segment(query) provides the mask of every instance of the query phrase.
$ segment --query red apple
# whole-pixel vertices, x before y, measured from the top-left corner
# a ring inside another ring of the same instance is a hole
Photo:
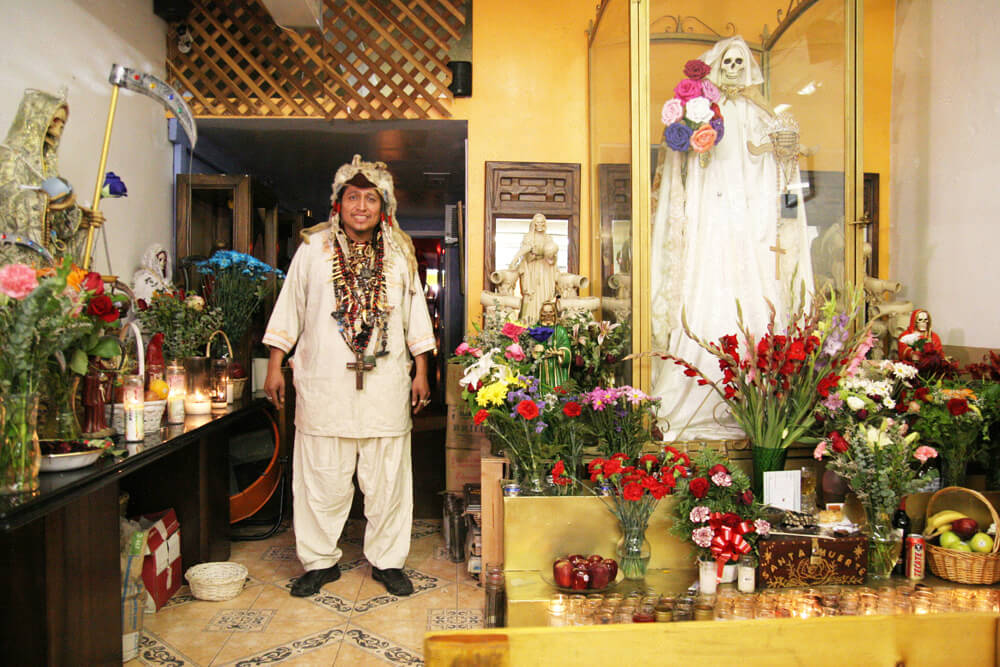
[[[582,564],[586,564],[587,560],[584,556],[578,554],[575,554],[567,556],[567,560],[572,563],[575,568]]]
[[[593,589],[603,589],[607,587],[611,581],[610,574],[610,570],[603,559],[599,561],[591,562],[589,567],[590,581],[590,587]]]
[[[588,571],[581,567],[573,570],[572,577],[572,584],[571,588],[574,590],[585,590],[589,588],[591,577]]]
[[[966,517],[955,520],[952,523],[952,531],[963,540],[967,540],[969,539],[978,532],[978,523],[973,519]]]
[[[605,565],[609,567],[610,576],[609,580],[613,582],[616,578],[618,571],[618,564],[616,560],[608,558],[603,561]]]
[[[589,556],[588,560],[587,558],[588,563],[602,562],[604,559],[603,557],[597,554],[596,554]]]
[[[573,567],[569,560],[561,558],[555,561],[553,565],[553,578],[557,586],[563,588],[571,588],[573,577]]]

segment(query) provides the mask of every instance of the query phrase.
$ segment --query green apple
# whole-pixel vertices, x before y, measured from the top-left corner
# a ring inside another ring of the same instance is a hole
[[[950,548],[957,551],[968,552],[972,552],[972,549],[968,543],[959,541],[959,542]]]
[[[939,543],[942,548],[954,548],[957,544],[961,543],[961,539],[957,534],[952,531],[943,531],[939,537]]]
[[[988,553],[992,552],[994,544],[993,538],[987,534],[982,532],[978,532],[970,538],[969,543],[971,550],[978,553]]]

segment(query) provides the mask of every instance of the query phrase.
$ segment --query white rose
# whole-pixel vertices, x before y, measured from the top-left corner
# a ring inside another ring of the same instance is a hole
[[[709,100],[704,97],[696,97],[691,99],[686,103],[685,110],[685,116],[694,123],[707,123],[714,117],[714,113],[711,108]]]
[[[847,406],[853,411],[857,411],[863,409],[865,405],[864,401],[860,398],[856,396],[851,396],[846,399]]]

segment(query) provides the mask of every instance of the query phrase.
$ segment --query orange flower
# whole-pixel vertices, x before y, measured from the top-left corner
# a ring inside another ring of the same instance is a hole
[[[67,277],[67,281],[68,285],[79,291],[83,281],[87,274],[87,272],[79,268],[74,268]]]
[[[36,278],[40,280],[44,278],[54,276],[56,275],[56,271],[54,267],[44,267],[42,268],[36,269]]]

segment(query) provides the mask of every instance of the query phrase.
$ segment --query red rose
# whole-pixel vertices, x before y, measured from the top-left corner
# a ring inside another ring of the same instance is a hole
[[[692,59],[685,63],[683,72],[685,77],[698,80],[704,78],[711,70],[710,66],[701,60],[697,59]]]
[[[525,420],[531,420],[535,418],[540,414],[537,406],[533,401],[527,400],[522,400],[517,406],[517,411]]]
[[[709,477],[713,476],[720,472],[727,474],[731,474],[727,467],[721,464],[716,464],[709,469],[708,474]]]
[[[89,302],[87,308],[87,314],[99,318],[108,323],[118,320],[119,314],[109,296],[103,294],[93,297]]]
[[[476,425],[480,425],[485,422],[488,418],[489,414],[488,410],[484,409],[480,409],[474,416],[474,422]]]
[[[833,431],[830,435],[833,450],[838,453],[843,453],[847,451],[849,447],[848,442],[837,431]]]
[[[81,283],[81,287],[85,290],[91,291],[96,295],[104,295],[104,284],[100,274],[96,272],[88,272]]]
[[[749,506],[753,503],[754,498],[753,491],[747,488],[738,498],[740,503],[744,505]]]
[[[946,405],[951,415],[955,416],[959,416],[968,412],[969,412],[970,408],[966,399],[964,398],[951,398]]]
[[[144,311],[148,309],[149,306],[145,300],[140,298],[141,299],[137,299],[137,306],[140,311]]]
[[[926,387],[920,387],[915,390],[914,399],[926,402],[928,402],[931,400],[930,395],[930,390]]]
[[[574,418],[581,414],[581,408],[580,404],[574,401],[569,401],[563,406],[562,411],[567,417]]]
[[[703,477],[699,477],[691,480],[689,483],[689,488],[691,493],[695,498],[700,499],[706,495],[710,485],[709,481]]]
[[[630,482],[625,485],[623,491],[623,496],[626,500],[633,501],[638,501],[641,497],[643,493],[643,488],[638,483]]]

